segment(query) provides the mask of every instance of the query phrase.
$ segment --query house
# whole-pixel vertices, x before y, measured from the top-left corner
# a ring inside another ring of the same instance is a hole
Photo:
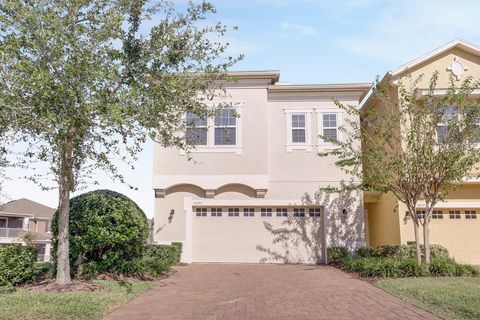
[[[480,265],[480,181],[476,179],[470,179],[459,185],[447,195],[446,199],[437,205],[432,216],[430,231],[430,242],[445,246],[457,261],[476,265]],[[455,40],[386,74],[382,81],[389,85],[392,98],[397,95],[399,82],[409,72],[414,80],[423,73],[424,78],[419,84],[420,90],[428,91],[429,81],[434,71],[439,71],[439,76],[436,94],[442,94],[449,85],[449,78],[452,73],[459,85],[466,77],[470,76],[476,79],[480,79],[480,47],[462,40]],[[391,194],[367,193],[365,197],[365,207],[369,244],[375,246],[386,244],[399,244],[414,240],[412,221],[406,215],[406,206],[400,202]],[[370,95],[361,102],[361,108],[381,108],[382,104],[376,102]],[[420,201],[418,211],[421,215],[422,209],[425,205]],[[478,92],[473,92],[474,96],[478,97]]]
[[[377,107],[370,94],[371,83],[348,84],[296,85],[279,83],[279,71],[232,72],[237,81],[226,84],[227,98],[212,104],[227,103],[232,107],[219,111],[213,119],[191,114],[186,115],[187,128],[185,138],[196,147],[192,152],[193,162],[181,151],[155,144],[153,187],[155,191],[155,212],[153,238],[156,243],[184,242],[183,262],[324,263],[326,246],[345,245],[352,250],[360,246],[369,245],[402,244],[414,239],[412,222],[405,218],[406,208],[390,194],[353,192],[339,195],[322,193],[322,187],[339,185],[353,179],[336,168],[333,157],[320,157],[316,154],[333,146],[318,136],[343,137],[339,128],[350,116],[342,112],[332,101],[333,96],[343,103],[365,108]],[[450,193],[445,201],[438,204],[431,226],[431,242],[445,246],[458,261],[480,265],[480,213],[480,181],[471,179]],[[386,74],[383,80],[389,83],[393,97],[397,94],[398,81],[409,71],[414,78],[423,72],[426,80],[420,84],[427,88],[428,81],[435,70],[440,72],[438,88],[446,88],[449,75],[453,74],[459,81],[467,76],[480,77],[480,47],[460,40],[456,40]]]
[[[226,83],[227,99],[212,101],[212,105],[228,102],[229,107],[224,108],[211,118],[186,113],[186,140],[197,147],[192,152],[193,162],[184,152],[156,144],[154,150],[154,169],[153,186],[155,190],[154,241],[158,243],[183,242],[182,262],[324,263],[326,247],[332,245],[346,245],[353,249],[365,245],[363,198],[362,192],[353,192],[344,196],[337,196],[321,192],[320,188],[339,184],[353,178],[342,173],[335,165],[332,157],[318,157],[317,152],[333,147],[328,140],[319,139],[319,134],[332,137],[343,134],[338,128],[347,117],[332,101],[333,96],[345,103],[357,105],[371,87],[371,83],[314,85],[295,85],[279,84],[279,71],[231,72],[236,81]]]
[[[49,261],[51,256],[51,234],[50,229],[52,216],[56,210],[28,199],[24,198],[8,202],[0,206],[0,246],[17,243],[25,243],[25,235],[30,234],[32,237],[32,241],[37,248],[39,261]]]

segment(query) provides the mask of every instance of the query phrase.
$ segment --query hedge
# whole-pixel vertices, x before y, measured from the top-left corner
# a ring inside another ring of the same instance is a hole
[[[36,274],[34,266],[37,261],[37,253],[36,249],[30,246],[23,246],[19,244],[14,244],[1,248],[0,249],[0,286],[10,286],[22,284],[28,282],[32,282],[36,279]]]
[[[414,244],[408,244],[406,245],[395,245],[381,246],[376,249],[365,247],[357,249],[354,257],[349,257],[347,248],[337,246],[328,248],[327,251],[332,262],[338,265],[346,271],[355,272],[364,277],[416,277],[425,275],[438,276],[478,276],[480,271],[469,265],[459,264],[449,257],[447,249],[439,245],[431,245],[432,259],[428,267],[428,271],[424,271],[422,265],[415,260],[415,248]]]

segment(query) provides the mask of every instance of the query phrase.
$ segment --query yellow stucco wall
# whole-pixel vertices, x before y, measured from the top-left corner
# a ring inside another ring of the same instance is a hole
[[[377,202],[366,203],[365,206],[368,216],[367,218],[368,222],[368,241],[370,246],[375,247],[387,244],[395,244],[400,243],[400,231],[398,222],[399,218],[398,211],[396,207],[396,200],[392,194],[385,194],[380,196]]]
[[[443,219],[432,219],[430,226],[430,243],[439,244],[447,248],[452,256],[459,262],[480,265],[480,184],[471,183],[458,186],[449,192],[445,203],[439,204],[437,209],[443,211]],[[405,206],[391,195],[382,195],[377,202],[364,204],[367,211],[369,245],[373,247],[384,244],[401,244],[415,239],[411,220],[404,219],[406,210]],[[454,48],[409,70],[413,79],[422,73],[425,77],[419,84],[419,88],[428,88],[430,78],[435,70],[439,72],[438,89],[447,88],[449,84],[449,77],[450,73],[447,69],[456,57],[469,68],[456,84],[460,86],[465,77],[470,76],[480,79],[480,57],[464,51],[458,48]],[[477,214],[477,219],[466,219],[465,210],[475,210]],[[451,219],[448,213],[452,210],[460,211],[460,219]],[[381,105],[372,100],[370,104],[366,104],[366,108],[372,107],[381,110]],[[392,82],[392,100],[397,98],[396,89]],[[388,79],[394,81],[400,78]]]

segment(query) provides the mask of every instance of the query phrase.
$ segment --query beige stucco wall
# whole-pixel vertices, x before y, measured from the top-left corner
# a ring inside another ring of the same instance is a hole
[[[154,188],[166,187],[165,195],[155,199],[154,238],[156,242],[191,241],[189,216],[192,201],[206,198],[205,185],[214,185],[215,196],[208,201],[250,201],[251,205],[257,207],[276,201],[286,201],[292,205],[316,205],[324,207],[326,241],[330,244],[344,244],[353,248],[364,245],[365,239],[363,215],[362,193],[351,193],[347,195],[329,195],[319,192],[319,188],[331,185],[338,186],[342,180],[350,179],[336,167],[332,158],[318,157],[317,136],[318,111],[327,108],[331,110],[337,108],[332,101],[333,93],[310,94],[306,97],[299,93],[275,98],[269,97],[267,86],[257,85],[238,85],[227,89],[230,102],[242,102],[239,132],[241,136],[241,152],[192,152],[193,161],[188,161],[186,156],[178,150],[162,148],[159,144],[154,147]],[[311,150],[287,150],[287,125],[285,109],[311,110],[310,124]],[[345,103],[358,105],[359,92],[345,94],[342,98]],[[264,198],[258,197],[256,189],[267,189]],[[342,209],[346,209],[346,214],[342,214]]]

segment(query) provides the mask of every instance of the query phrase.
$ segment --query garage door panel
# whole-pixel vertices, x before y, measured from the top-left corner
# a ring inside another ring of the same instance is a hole
[[[303,223],[293,224],[290,217],[261,217],[257,211],[255,217],[231,217],[227,216],[217,217],[199,217],[193,216],[192,227],[193,262],[234,262],[257,263],[315,263],[323,261],[322,253],[323,249],[320,244],[323,240],[323,233],[319,233],[320,217],[311,218],[305,217],[294,219],[304,219]],[[312,236],[316,239],[307,239]]]

